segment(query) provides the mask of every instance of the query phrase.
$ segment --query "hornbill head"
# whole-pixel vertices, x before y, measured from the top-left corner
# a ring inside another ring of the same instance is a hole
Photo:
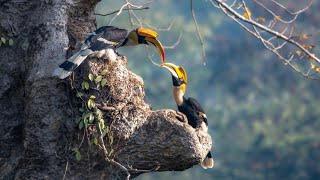
[[[165,58],[165,52],[163,47],[160,41],[158,41],[157,36],[158,36],[157,32],[154,31],[150,29],[142,28],[137,28],[129,33],[127,39],[127,43],[124,45],[126,46],[142,44],[145,44],[151,46],[151,45],[155,47],[159,54],[162,62],[164,62]]]
[[[173,86],[175,87],[179,87],[182,91],[184,94],[186,90],[187,76],[187,74],[184,68],[180,66],[178,66],[172,63],[162,63],[162,65],[161,66],[165,68],[170,72],[172,76]]]

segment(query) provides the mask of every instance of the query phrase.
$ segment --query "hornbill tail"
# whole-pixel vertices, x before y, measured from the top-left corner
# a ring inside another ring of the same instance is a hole
[[[209,168],[213,168],[214,164],[214,161],[211,155],[211,152],[209,151],[205,159],[201,162],[201,166],[205,169]]]
[[[63,63],[57,68],[54,70],[52,75],[55,76],[59,77],[60,79],[64,79],[70,75],[73,71],[76,68],[86,59],[87,55],[81,55],[82,51],[80,51],[76,53],[71,57]]]

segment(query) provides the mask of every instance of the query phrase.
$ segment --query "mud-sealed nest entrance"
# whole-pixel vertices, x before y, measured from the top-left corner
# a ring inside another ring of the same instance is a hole
[[[144,121],[150,112],[150,107],[144,100],[144,84],[141,78],[127,69],[125,57],[119,56],[116,61],[112,62],[104,59],[96,58],[87,59],[86,64],[75,73],[74,79],[72,85],[78,98],[79,108],[79,118],[77,119],[79,128],[91,126],[98,123],[96,122],[102,119],[108,132],[112,132],[114,140],[119,139],[123,140],[129,138],[132,133],[144,123]]]

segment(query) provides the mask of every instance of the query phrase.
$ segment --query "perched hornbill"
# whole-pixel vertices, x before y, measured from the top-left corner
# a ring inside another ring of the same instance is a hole
[[[116,60],[116,49],[123,46],[131,46],[141,44],[152,45],[158,50],[162,63],[165,59],[165,54],[164,49],[160,42],[157,39],[158,34],[154,31],[149,29],[143,28],[138,28],[132,31],[128,34],[128,30],[110,26],[104,26],[99,28],[94,32],[90,33],[88,37],[83,44],[80,50],[54,70],[53,76],[58,76],[61,80],[69,76],[75,68],[76,68],[85,60],[88,55],[94,54],[98,57],[107,56],[107,59]]]
[[[172,76],[173,86],[173,96],[178,107],[178,110],[184,114],[185,114],[188,120],[188,124],[192,126],[194,128],[202,128],[206,133],[208,130],[208,124],[206,115],[203,109],[200,104],[196,99],[189,97],[188,99],[184,96],[186,89],[187,78],[187,74],[184,68],[171,63],[163,63],[161,66],[165,68],[170,72]],[[212,168],[214,163],[213,159],[211,155],[211,152],[209,151],[205,159],[201,162],[201,166],[206,169],[208,168]]]

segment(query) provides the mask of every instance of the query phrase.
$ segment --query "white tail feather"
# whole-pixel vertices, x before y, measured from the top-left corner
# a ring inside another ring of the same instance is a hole
[[[207,157],[201,162],[201,166],[205,169],[209,168],[213,168],[214,164],[213,158],[209,158]]]
[[[64,79],[69,76],[72,72],[73,71],[66,71],[63,69],[59,67],[57,68],[53,71],[52,75],[55,76],[59,77],[60,79]]]
[[[67,60],[68,61],[78,65],[78,66],[86,59],[87,55],[84,56],[80,54],[84,51],[79,51],[76,53]],[[59,77],[60,79],[64,79],[70,75],[71,75],[72,71],[67,71],[62,68],[59,67],[57,68],[53,71],[52,75],[55,76]]]
[[[79,52],[75,54],[78,54],[78,56],[73,59],[70,59],[74,57],[73,55],[72,57],[68,59],[68,61],[73,62],[73,63],[78,65],[78,66],[85,60],[88,55],[89,55],[91,54],[86,55],[82,55],[80,54],[82,51]]]

